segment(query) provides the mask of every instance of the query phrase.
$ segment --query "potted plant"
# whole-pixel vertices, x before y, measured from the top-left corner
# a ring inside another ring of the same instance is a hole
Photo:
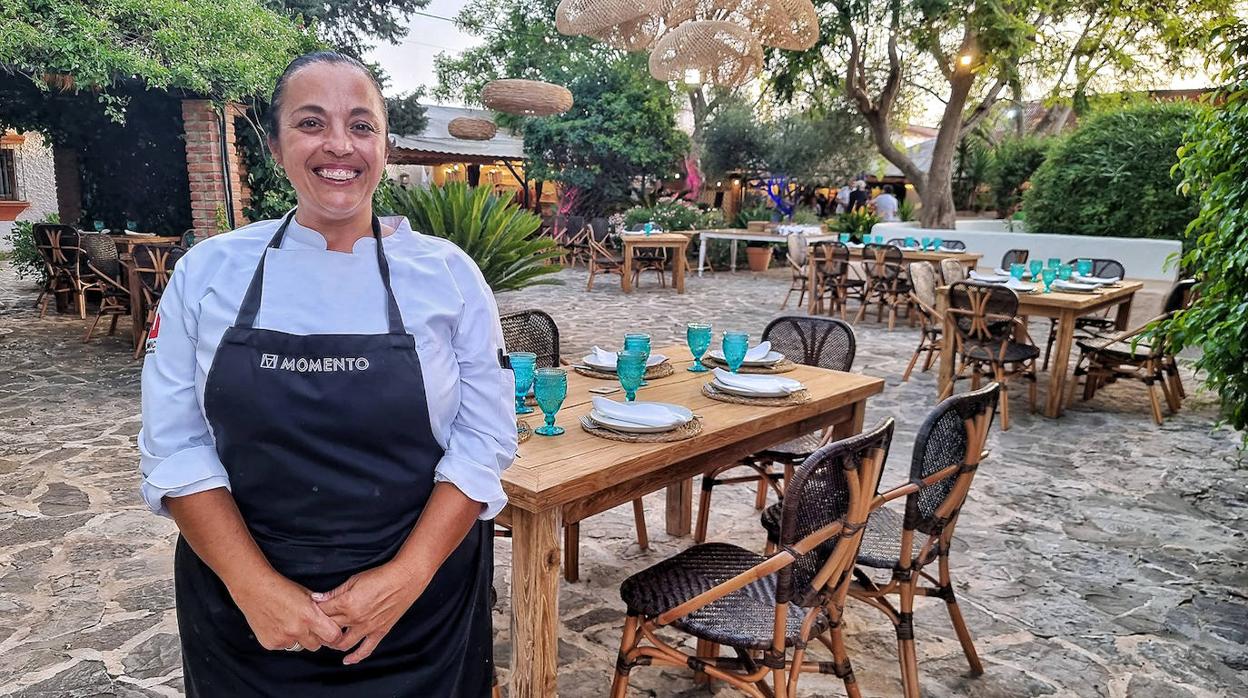
[[[753,272],[763,272],[767,270],[771,262],[773,250],[769,243],[763,242],[751,242],[747,244],[746,251],[749,269]]]

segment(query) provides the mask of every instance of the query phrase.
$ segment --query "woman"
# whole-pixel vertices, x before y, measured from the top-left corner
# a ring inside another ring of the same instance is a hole
[[[899,220],[898,215],[899,206],[898,201],[894,195],[892,184],[884,185],[882,193],[869,202],[875,209],[876,213],[883,222],[894,222]]]
[[[175,591],[188,696],[487,696],[492,669],[489,597],[492,573],[491,519],[506,502],[499,477],[516,452],[511,373],[500,367],[501,328],[490,290],[473,262],[450,242],[413,232],[405,219],[377,220],[371,198],[384,172],[388,142],[384,102],[372,75],[356,61],[334,53],[314,53],[293,60],[277,83],[271,101],[270,146],[297,194],[298,207],[279,221],[264,221],[202,241],[179,262],[162,299],[143,371],[142,494],[152,510],[172,516],[181,531],[175,555]]]

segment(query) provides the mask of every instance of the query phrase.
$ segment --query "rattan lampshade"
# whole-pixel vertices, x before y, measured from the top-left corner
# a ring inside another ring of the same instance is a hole
[[[561,0],[556,10],[556,28],[565,35],[591,35],[604,32],[614,27],[635,21],[648,16],[660,16],[670,0]]]
[[[654,45],[664,29],[663,18],[659,15],[647,15],[631,21],[609,27],[605,29],[584,34],[612,47],[631,52],[648,50]]]
[[[546,82],[521,79],[501,79],[488,82],[481,92],[481,101],[487,107],[496,111],[525,116],[548,116],[564,112],[571,108],[573,101],[572,93],[565,87]]]
[[[656,44],[649,58],[649,69],[652,76],[661,81],[683,80],[689,70],[697,70],[703,82],[725,86],[736,86],[745,83],[761,69],[763,58],[761,46],[751,32],[739,24],[726,21],[688,21],[667,32]]]
[[[676,26],[691,21],[726,21],[740,25],[750,30],[763,45],[792,50],[805,50],[814,45],[818,38],[818,17],[811,0],[672,0],[672,4],[666,15],[667,26]]]
[[[467,140],[490,140],[497,134],[497,127],[492,121],[484,119],[471,117],[458,117],[451,120],[448,125],[448,132],[455,138]]]

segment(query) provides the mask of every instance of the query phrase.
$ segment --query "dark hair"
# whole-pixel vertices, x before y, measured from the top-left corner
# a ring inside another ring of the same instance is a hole
[[[363,72],[369,79],[376,91],[383,108],[382,114],[383,122],[388,128],[388,116],[385,111],[386,102],[380,85],[372,71],[358,60],[350,56],[333,51],[317,51],[304,54],[293,59],[286,67],[274,86],[267,115],[267,123],[270,138],[276,138],[279,131],[279,116],[286,86],[290,78],[301,69],[310,65],[321,63],[351,66]]]
[[[894,192],[894,187],[890,184],[885,184],[883,188],[883,193],[892,195]]]

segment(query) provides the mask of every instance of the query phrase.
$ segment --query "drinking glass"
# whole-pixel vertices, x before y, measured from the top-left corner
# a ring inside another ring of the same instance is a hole
[[[884,244],[884,240],[885,240],[883,235],[876,235],[875,238],[875,244],[880,245]]]
[[[922,237],[921,239],[922,245],[922,249],[926,250],[931,247],[931,243],[932,237]]]
[[[94,230],[97,232],[102,232],[105,226],[103,220],[94,220],[93,223]]]
[[[126,220],[126,230],[137,231],[138,226],[136,222],[132,220]]]
[[[555,425],[555,416],[565,400],[567,392],[567,370],[556,368],[541,368],[536,371],[534,379],[535,398],[545,417],[545,424],[534,430],[536,434],[547,436],[555,436],[565,433],[564,429]]]
[[[738,373],[748,349],[749,337],[748,333],[736,331],[727,331],[723,333],[722,349],[726,363],[732,373]]]
[[[1030,260],[1029,267],[1030,275],[1033,281],[1034,280],[1038,279],[1044,267],[1044,263],[1038,259]]]
[[[1048,258],[1046,266],[1056,269],[1061,265],[1061,258]]]
[[[536,354],[528,352],[510,352],[508,356],[515,380],[515,397],[516,403],[515,410],[516,414],[526,414],[534,412],[533,408],[525,405],[525,398],[534,381]]]
[[[915,237],[906,237],[905,240],[905,245],[907,249],[912,249],[917,247],[917,243]]]
[[[934,251],[939,249],[943,244],[943,239],[935,236],[932,240],[932,248]]]
[[[1091,259],[1077,259],[1077,270],[1079,275],[1083,277],[1090,277],[1092,274],[1093,263]]]
[[[691,372],[705,372],[709,370],[700,362],[702,357],[709,347],[712,337],[712,325],[707,323],[688,323],[686,329],[687,342],[694,359],[693,363],[687,370]]]
[[[1057,270],[1052,267],[1047,267],[1042,270],[1042,277],[1045,288],[1045,293],[1051,293],[1051,287],[1057,276]]]
[[[650,335],[643,333],[628,333],[625,336],[623,349],[631,351],[635,351],[643,354],[647,362],[650,354],[651,344],[651,340]],[[644,379],[644,370],[641,385],[649,385]]]
[[[1073,270],[1070,264],[1062,264],[1057,267],[1057,278],[1064,280],[1070,280]]]
[[[1012,263],[1010,266],[1010,276],[1017,280],[1021,280],[1023,278],[1026,268],[1024,264],[1020,263]]]
[[[644,225],[644,234],[647,236],[651,235],[653,231],[653,222],[646,222]]]
[[[642,385],[646,369],[647,355],[637,351],[624,350],[617,354],[617,377],[625,393],[626,400],[630,402],[634,401],[637,389]]]
[[[849,243],[851,237],[849,233],[839,233],[838,240],[842,243]]]

